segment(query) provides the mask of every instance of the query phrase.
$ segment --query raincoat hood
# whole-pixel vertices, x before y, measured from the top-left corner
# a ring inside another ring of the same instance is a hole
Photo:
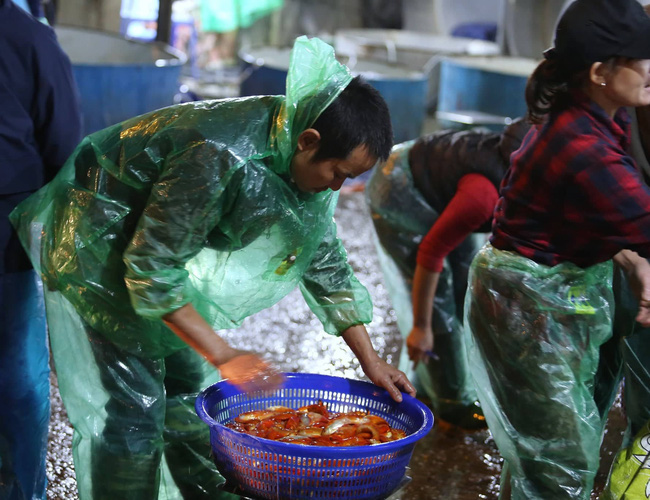
[[[291,55],[287,78],[285,101],[279,113],[271,135],[273,143],[272,148],[276,154],[274,169],[281,174],[287,174],[290,162],[296,148],[299,134],[313,124],[318,117],[351,81],[353,77],[347,67],[336,61],[332,47],[316,38],[309,39],[304,36],[297,38]],[[309,75],[308,79],[303,75]]]

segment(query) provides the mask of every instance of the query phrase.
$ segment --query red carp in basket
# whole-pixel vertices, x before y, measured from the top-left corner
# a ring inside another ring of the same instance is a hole
[[[323,446],[359,446],[377,444],[396,440],[406,436],[405,431],[393,428],[382,418],[368,412],[356,411],[345,413],[332,413],[327,410],[326,405],[320,402],[295,409],[282,406],[271,406],[263,410],[257,410],[242,413],[226,426],[234,430],[256,436],[277,441],[297,444]]]

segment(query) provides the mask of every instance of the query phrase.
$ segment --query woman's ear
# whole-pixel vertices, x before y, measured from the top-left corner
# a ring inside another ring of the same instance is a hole
[[[298,140],[297,149],[300,151],[308,151],[313,149],[317,150],[320,145],[320,133],[315,129],[311,128],[305,130],[299,135]]]
[[[599,86],[606,86],[606,82],[607,70],[606,66],[601,62],[594,62],[589,69],[589,79],[592,84]]]

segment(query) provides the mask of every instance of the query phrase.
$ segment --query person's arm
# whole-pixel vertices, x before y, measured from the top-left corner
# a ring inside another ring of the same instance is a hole
[[[354,325],[343,331],[341,335],[347,344],[360,362],[361,367],[368,378],[375,384],[386,389],[392,398],[398,402],[402,402],[401,390],[415,397],[416,391],[404,373],[390,365],[377,354],[372,344],[367,331],[364,325]]]
[[[80,142],[82,131],[82,122],[80,100],[70,61],[58,43],[53,30],[43,25],[39,30],[42,34],[35,42],[35,55],[38,67],[37,82],[38,93],[35,99],[32,114],[34,125],[34,132],[44,164],[46,181],[51,180]]]
[[[364,324],[372,321],[372,304],[369,293],[356,278],[347,260],[347,255],[340,239],[336,237],[336,225],[333,220],[319,246],[315,256],[303,277],[300,287],[306,302],[322,323],[326,332],[337,335],[341,335],[359,361],[364,372],[372,382],[386,389],[395,400],[401,401],[400,388],[410,394],[415,394],[415,390],[404,374],[381,359],[374,349]]]
[[[372,321],[372,303],[370,295],[365,287],[359,282],[347,260],[347,253],[341,241],[337,236],[337,229],[336,224],[332,218],[328,227],[320,242],[312,260],[303,275],[300,284],[300,289],[309,307],[322,323],[325,331],[330,334],[338,335],[351,325],[368,323]]]
[[[570,227],[581,227],[576,237],[585,238],[586,234],[602,242],[591,251],[596,254],[604,249],[609,250],[628,249],[645,258],[650,258],[650,187],[644,182],[632,157],[621,152],[619,148],[611,147],[592,134],[579,134],[572,130],[565,128],[556,133],[548,151],[562,151],[562,163],[564,170],[553,169],[562,172],[562,181],[570,179],[563,188],[564,204],[562,208],[563,216],[568,222]],[[608,259],[611,253],[601,255]]]
[[[421,360],[427,364],[429,356],[428,352],[432,352],[434,345],[434,340],[432,327],[433,307],[435,296],[440,275],[440,271],[432,271],[420,265],[417,264],[414,277],[412,291],[413,317],[413,326],[407,338],[406,344],[409,357],[413,362],[415,367]]]
[[[635,252],[628,250],[623,250],[614,256],[614,260],[618,265],[622,267],[628,276],[629,283],[633,293],[639,301],[639,309],[635,320],[645,327],[650,326],[650,264],[647,259],[641,257]]]
[[[163,316],[164,323],[180,338],[220,371],[222,377],[245,390],[266,389],[278,386],[283,379],[280,374],[255,354],[233,348],[220,337],[201,316],[190,303],[180,308]]]
[[[417,263],[412,287],[413,327],[407,338],[407,346],[409,357],[416,365],[422,361],[426,363],[434,346],[434,339],[432,327],[433,306],[439,278],[447,255],[471,234],[491,219],[498,196],[497,188],[482,174],[467,174],[460,179],[455,195],[422,241],[418,250]]]
[[[174,131],[177,137],[191,138],[190,147],[180,148],[176,152],[147,156],[149,171],[161,170],[148,197],[146,206],[138,221],[134,234],[123,254],[126,269],[124,279],[128,289],[132,306],[142,316],[163,321],[180,338],[220,370],[222,376],[229,379],[244,390],[252,389],[264,382],[274,382],[274,371],[256,355],[232,348],[217,334],[192,304],[195,291],[190,281],[187,263],[203,249],[208,235],[218,224],[229,204],[229,197],[236,196],[241,184],[241,177],[235,167],[228,163],[229,156],[202,137],[198,130],[179,128]],[[148,141],[148,147],[152,152],[165,151],[166,136],[154,137]]]

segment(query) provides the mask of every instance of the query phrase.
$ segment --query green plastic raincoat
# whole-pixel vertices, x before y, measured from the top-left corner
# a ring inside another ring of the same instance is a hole
[[[390,297],[397,314],[398,325],[403,337],[407,337],[413,326],[411,291],[419,244],[440,215],[430,205],[415,186],[409,164],[408,157],[415,141],[408,141],[394,147],[388,161],[380,168],[375,169],[365,190],[367,202],[371,211],[376,237],[375,244]],[[474,423],[468,417],[477,410],[474,404],[477,398],[469,370],[464,342],[462,309],[467,283],[467,273],[472,259],[480,247],[485,238],[473,233],[446,257],[438,283],[433,310],[432,325],[435,337],[435,349],[439,359],[419,364],[415,371],[415,377],[406,349],[402,349],[399,366],[431,401],[437,416],[448,421],[461,425]]]
[[[192,486],[212,495],[221,481],[208,458],[208,430],[193,412],[195,392],[218,378],[163,322],[160,317],[190,302],[215,329],[236,327],[248,316],[274,304],[299,284],[307,302],[329,333],[337,334],[352,325],[372,321],[370,295],[354,277],[332,219],[338,194],[329,190],[318,194],[301,193],[291,181],[290,164],[299,136],[353,79],[346,67],[336,61],[332,48],[318,39],[297,39],[288,72],[286,96],[272,96],[191,103],[169,107],[120,123],[86,137],[55,180],[16,208],[11,217],[46,284],[49,325],[61,392],[75,430],[74,451],[80,498],[143,498],[156,488],[162,471],[161,498],[175,498],[185,485],[192,495]],[[196,471],[209,471],[204,482]],[[206,449],[187,450],[191,444]]]
[[[620,358],[617,362],[615,305],[614,276],[611,260],[583,269],[568,262],[551,267],[544,266],[511,252],[499,251],[487,243],[472,262],[465,308],[465,327],[472,372],[485,416],[505,462],[501,484],[511,476],[512,500],[589,499],[599,462],[599,451],[607,415],[620,381]]]

